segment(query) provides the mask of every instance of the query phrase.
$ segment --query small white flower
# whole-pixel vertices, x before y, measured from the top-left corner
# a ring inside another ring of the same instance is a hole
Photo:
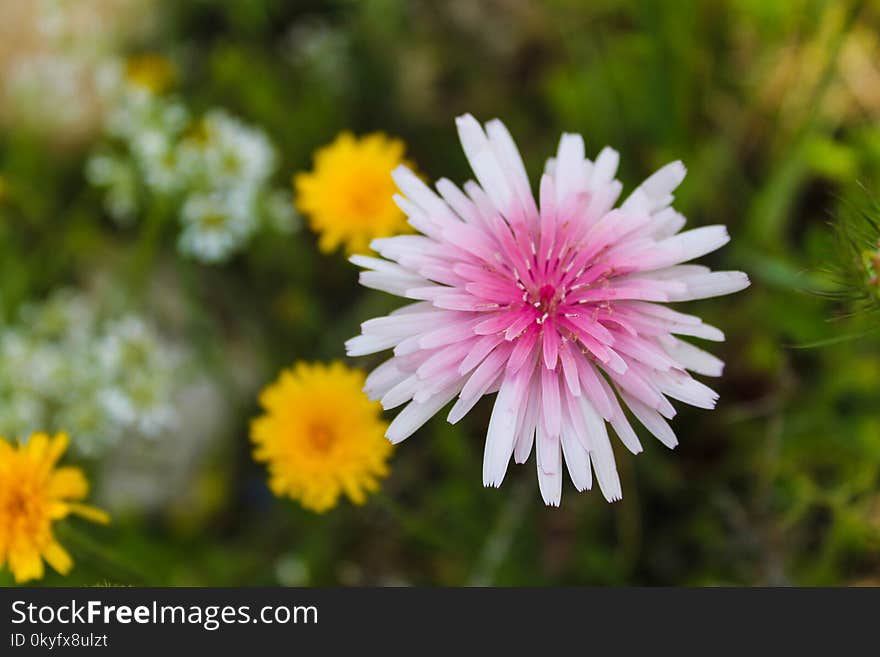
[[[92,184],[106,189],[104,204],[107,211],[116,222],[123,225],[131,225],[134,221],[137,210],[137,175],[133,168],[121,158],[103,154],[98,154],[89,158],[86,167],[86,178]]]
[[[218,187],[226,183],[240,185],[251,184],[257,186],[263,184],[275,168],[277,156],[267,136],[262,131],[246,125],[222,110],[214,110],[205,115],[204,122],[206,135],[205,160],[208,174]]]
[[[150,128],[139,133],[132,139],[131,147],[132,151],[141,168],[146,185],[155,191],[165,195],[179,190],[181,181],[179,173],[178,160],[173,141],[166,133],[159,129]]]
[[[185,203],[182,210],[181,218],[184,228],[179,240],[179,247],[182,253],[190,255],[203,262],[214,263],[225,261],[248,240],[257,227],[252,199],[246,194],[237,190],[230,193],[194,194]]]
[[[99,357],[101,365],[105,368],[112,371],[137,370],[148,364],[152,353],[157,347],[155,338],[141,319],[131,315],[111,323],[106,329],[106,333],[99,345]]]
[[[133,402],[123,391],[118,388],[110,388],[102,390],[98,394],[98,400],[105,413],[116,423],[123,425],[130,425],[135,423],[137,418],[137,412]]]

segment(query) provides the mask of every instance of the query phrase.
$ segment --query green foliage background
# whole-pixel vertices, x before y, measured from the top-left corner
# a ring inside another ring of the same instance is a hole
[[[269,495],[263,468],[250,461],[247,432],[257,399],[229,394],[234,419],[220,432],[182,498],[155,512],[119,514],[108,528],[72,522],[58,532],[78,563],[70,577],[47,576],[44,584],[267,585],[279,584],[552,585],[880,584],[880,353],[876,313],[850,313],[846,302],[815,294],[829,283],[825,270],[849,262],[832,229],[846,208],[880,192],[880,4],[873,2],[731,0],[490,2],[227,0],[165,3],[156,8],[160,26],[131,49],[169,55],[180,70],[178,92],[194,109],[221,106],[265,130],[280,150],[282,179],[310,166],[312,152],[343,130],[388,132],[407,141],[409,156],[426,176],[465,180],[470,174],[454,133],[453,117],[464,112],[505,121],[517,139],[531,174],[537,176],[562,131],[582,132],[592,154],[608,143],[620,151],[625,190],[667,161],[681,158],[690,172],[675,201],[692,226],[726,223],[733,242],[705,264],[749,272],[753,287],[732,297],[688,304],[687,308],[725,331],[728,341],[712,348],[727,364],[714,413],[682,407],[674,425],[681,443],[673,453],[648,438],[638,458],[617,450],[625,499],[609,506],[597,492],[578,495],[567,482],[560,510],[541,505],[533,466],[512,467],[501,490],[481,487],[483,437],[491,405],[484,401],[455,428],[438,416],[396,451],[382,493],[360,508],[346,503],[320,517]],[[263,236],[224,267],[205,267],[176,257],[172,229],[150,259],[140,258],[142,232],[115,228],[83,173],[88,146],[57,148],[42,135],[10,125],[0,135],[0,173],[8,189],[0,204],[0,283],[4,316],[62,286],[81,284],[97,269],[149,308],[161,270],[184,291],[183,337],[203,354],[206,371],[232,389],[237,357],[249,361],[266,383],[296,359],[337,359],[361,321],[396,307],[396,299],[357,287],[357,271],[341,255],[320,255],[308,230],[283,239]],[[305,55],[299,44],[317,25],[327,37]],[[363,357],[352,364],[369,369],[380,361]],[[102,464],[84,463],[97,478]]]

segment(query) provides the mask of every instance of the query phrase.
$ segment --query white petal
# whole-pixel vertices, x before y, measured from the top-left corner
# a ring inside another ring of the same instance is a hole
[[[389,273],[399,273],[397,272],[410,273],[400,266],[392,262],[379,258],[363,255],[351,255],[348,261],[364,269],[374,270]]]
[[[392,177],[406,197],[422,209],[429,219],[436,223],[440,224],[459,221],[457,217],[441,198],[434,193],[428,186],[405,165],[398,165],[392,172]]]
[[[556,189],[556,204],[558,208],[571,201],[573,195],[583,190],[583,182],[582,177],[585,148],[582,135],[565,133],[561,136],[557,152],[554,178]]]
[[[392,198],[397,206],[404,212],[408,218],[408,223],[421,233],[432,238],[440,240],[442,236],[442,224],[432,220],[424,210],[401,194],[394,194]]]
[[[641,444],[636,435],[619,403],[616,395],[607,381],[603,378],[599,376],[599,382],[604,391],[605,397],[609,400],[610,412],[607,416],[602,414],[602,408],[593,402],[595,409],[600,412],[604,419],[612,424],[618,436],[624,444],[633,454],[637,454],[643,451]]]
[[[469,180],[464,183],[463,188],[465,192],[472,201],[477,209],[483,222],[488,222],[497,212],[491,200],[484,190],[475,181]]]
[[[537,451],[537,471],[540,491],[545,504],[549,506],[559,506],[561,500],[562,478],[560,443],[559,438],[547,436],[542,427],[542,423],[538,422],[536,441]]]
[[[414,279],[404,278],[399,275],[387,274],[381,272],[371,271],[362,271],[359,276],[359,281],[361,285],[397,296],[406,296],[406,291],[420,285]],[[423,283],[424,279],[417,279]]]
[[[360,273],[359,280],[363,286],[400,296],[404,296],[407,289],[420,286],[426,283],[425,279],[397,264],[383,259],[364,256],[352,256],[349,261],[368,270]]]
[[[400,339],[392,336],[371,336],[362,335],[349,339],[345,344],[346,350],[346,354],[353,357],[366,355],[379,352],[393,347],[399,343]]]
[[[436,394],[424,402],[411,402],[393,419],[386,432],[386,436],[392,443],[396,444],[401,442],[410,436],[422,426],[444,406],[454,398],[458,391],[457,385],[452,385]]]
[[[517,430],[517,421],[527,382],[527,376],[505,378],[498,393],[488,427],[483,460],[483,486],[499,487],[503,481],[514,447]]]
[[[661,339],[663,345],[667,352],[674,359],[684,368],[702,375],[716,377],[721,376],[724,366],[724,362],[711,354],[683,340],[669,336]]]
[[[400,359],[396,358],[391,358],[377,367],[368,375],[365,383],[364,390],[372,401],[380,400],[387,392],[401,381],[412,373],[399,368]]]
[[[514,140],[504,124],[499,119],[493,119],[486,124],[486,131],[490,142],[498,160],[505,172],[510,186],[514,191],[527,215],[535,215],[536,208],[525,166]]]
[[[413,373],[397,384],[392,388],[382,397],[381,402],[383,409],[389,410],[398,406],[412,399],[416,392],[419,381],[417,375]]]
[[[651,225],[649,230],[652,237],[657,240],[661,240],[672,236],[679,232],[686,224],[686,218],[672,208],[665,208],[653,216]]]
[[[593,191],[605,186],[613,180],[617,170],[619,162],[619,153],[609,147],[605,147],[596,158],[593,166],[591,178],[589,182],[588,188]]]
[[[675,161],[666,165],[653,174],[641,184],[642,188],[653,198],[660,198],[671,193],[679,186],[686,176],[687,171],[685,165],[680,161]]]
[[[656,437],[665,445],[670,448],[674,448],[678,443],[677,439],[673,431],[667,422],[658,412],[625,393],[621,393],[621,396],[629,408],[641,423]]]
[[[510,210],[513,195],[502,168],[499,164],[483,129],[472,115],[467,114],[456,118],[456,124],[463,149],[474,173],[483,189],[492,201],[496,210],[500,213],[505,214]]]
[[[528,460],[535,437],[536,427],[539,420],[540,404],[540,388],[534,373],[528,389],[528,398],[524,405],[524,412],[519,427],[514,450],[514,459],[516,463],[523,464]]]
[[[698,258],[716,250],[729,242],[730,237],[725,226],[721,225],[712,225],[686,231],[665,239],[657,243],[657,248],[663,253],[650,261],[650,268],[655,269],[664,268]]]
[[[423,257],[425,253],[437,244],[429,238],[422,235],[398,235],[393,237],[381,238],[377,238],[371,241],[370,248],[377,252],[389,260],[398,260],[402,257],[409,256]]]
[[[589,455],[577,437],[576,430],[572,425],[572,420],[566,416],[564,420],[561,441],[563,453],[569,475],[576,489],[582,491],[590,489],[592,485],[592,472]]]
[[[689,375],[680,371],[671,371],[667,373],[656,373],[655,379],[661,391],[670,397],[699,408],[714,409],[719,396],[716,392],[704,384],[694,379]]]
[[[712,341],[721,342],[725,340],[725,335],[720,329],[705,323],[697,324],[676,324],[670,325],[669,332],[675,334],[701,338]]]
[[[436,186],[439,192],[450,207],[465,221],[472,224],[480,224],[481,220],[480,213],[474,202],[467,197],[456,185],[447,179],[444,178],[437,181]]]
[[[636,434],[622,410],[611,418],[610,422],[621,441],[631,453],[636,454],[640,453],[644,450]]]
[[[391,311],[390,315],[396,317],[413,313],[436,312],[437,311],[430,302],[423,301],[405,305],[396,309]]]
[[[361,324],[362,334],[381,337],[386,336],[400,338],[427,331],[445,319],[443,313],[433,312],[413,313],[395,316],[387,316],[370,319]]]
[[[586,425],[587,437],[591,459],[601,491],[609,502],[617,501],[622,498],[622,490],[604,419],[600,416],[584,396],[578,398]]]
[[[669,294],[669,301],[687,301],[725,295],[740,291],[750,285],[749,277],[744,273],[737,271],[721,271],[695,275],[681,279],[687,286],[687,292]]]

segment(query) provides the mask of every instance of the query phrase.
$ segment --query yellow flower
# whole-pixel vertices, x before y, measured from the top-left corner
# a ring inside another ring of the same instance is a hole
[[[88,495],[88,484],[81,470],[74,467],[55,467],[68,446],[69,439],[63,432],[51,438],[46,433],[35,433],[26,444],[13,445],[0,436],[0,568],[7,564],[17,583],[42,578],[44,572],[43,559],[60,574],[68,574],[73,564],[70,554],[55,540],[52,531],[53,522],[72,514],[77,514],[95,522],[108,523],[110,518],[104,512],[92,507],[77,503]]]
[[[402,163],[405,147],[402,141],[377,133],[358,138],[347,132],[342,132],[333,143],[318,150],[314,157],[314,171],[307,173],[299,173],[293,178],[297,209],[308,218],[312,230],[319,234],[319,248],[328,254],[343,244],[349,254],[367,252],[370,241],[375,238],[391,236],[407,230],[406,217],[393,201],[396,188],[391,176],[392,169]]]
[[[151,53],[131,56],[126,62],[125,76],[128,82],[144,89],[156,95],[160,94],[168,90],[174,82],[176,76],[176,72],[173,64],[163,56]]]
[[[380,417],[380,405],[367,399],[362,391],[365,375],[338,362],[328,365],[299,362],[293,368],[283,371],[277,381],[264,389],[259,400],[266,413],[252,421],[251,438],[255,444],[254,459],[268,464],[270,487],[274,494],[298,500],[305,508],[321,513],[335,506],[342,492],[356,505],[366,502],[366,493],[378,490],[378,479],[388,475],[387,460],[393,447],[384,436],[387,425]]]

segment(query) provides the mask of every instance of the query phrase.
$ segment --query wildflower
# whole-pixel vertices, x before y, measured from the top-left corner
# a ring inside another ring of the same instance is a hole
[[[107,188],[104,204],[107,211],[114,220],[124,225],[132,223],[137,207],[137,173],[132,166],[121,158],[106,154],[97,154],[89,158],[86,167],[86,178],[93,185]]]
[[[123,439],[156,439],[176,427],[178,411],[174,404],[182,386],[181,368],[187,361],[185,352],[161,335],[149,321],[134,313],[118,315],[81,293],[61,289],[43,303],[25,305],[18,320],[0,329],[0,435],[27,435],[39,429],[68,429],[74,438],[73,446],[80,455],[99,456]]]
[[[252,422],[251,437],[256,446],[253,458],[268,465],[270,488],[277,497],[285,495],[297,500],[307,509],[321,513],[335,506],[342,492],[355,504],[364,504],[367,493],[378,490],[378,479],[388,475],[387,461],[392,448],[383,435],[387,425],[380,417],[380,406],[363,396],[364,375],[338,362],[328,365],[300,363],[282,373],[277,381],[262,392],[260,402],[266,413]]]
[[[117,223],[130,225],[136,221],[142,205],[178,214],[182,230],[177,242],[181,253],[208,264],[221,263],[244,248],[253,235],[263,226],[278,232],[291,232],[297,227],[293,212],[278,212],[279,189],[270,184],[277,165],[277,152],[265,132],[238,119],[221,109],[213,109],[194,119],[185,105],[175,98],[158,95],[143,87],[146,72],[141,67],[159,66],[154,62],[142,62],[133,67],[114,60],[101,69],[99,82],[110,108],[107,114],[106,132],[116,143],[108,156],[106,145],[89,159],[86,172],[89,182],[106,190],[105,207]]]
[[[91,521],[106,524],[110,519],[103,511],[80,503],[88,494],[88,482],[80,469],[73,467],[55,467],[68,446],[68,437],[63,432],[51,437],[44,433],[35,433],[25,444],[13,445],[0,436],[0,567],[8,565],[17,583],[42,578],[44,573],[43,559],[60,574],[67,574],[74,565],[70,556],[53,535],[53,523],[72,514],[79,515]]]
[[[169,392],[171,385],[170,378],[180,360],[180,354],[168,344],[162,344],[154,329],[140,317],[132,314],[106,324],[103,334],[97,344],[98,358],[102,371],[110,375],[107,384],[98,392],[99,402],[108,417],[117,425],[129,427],[139,434],[148,438],[156,438],[175,427],[176,415]],[[165,375],[157,377],[157,371]]]
[[[395,191],[391,171],[403,162],[404,146],[402,141],[377,133],[358,138],[345,131],[331,144],[316,151],[313,172],[297,174],[294,179],[297,209],[308,217],[311,228],[320,235],[319,248],[327,254],[344,244],[348,253],[366,253],[370,239],[395,235],[406,229],[405,217],[391,199]]]
[[[182,180],[180,173],[181,167],[175,147],[174,137],[159,129],[147,129],[134,136],[131,145],[131,151],[142,172],[144,183],[154,192],[160,195],[171,195],[180,189]]]
[[[624,444],[635,454],[642,448],[623,411],[624,406],[662,442],[672,448],[678,442],[666,420],[676,414],[667,396],[703,408],[713,408],[718,395],[685,371],[720,376],[723,362],[674,335],[723,340],[722,331],[659,304],[722,295],[746,288],[749,279],[742,272],[711,272],[706,267],[681,264],[717,249],[730,239],[723,226],[709,226],[679,233],[686,219],[670,207],[672,192],[684,178],[685,168],[679,161],[663,167],[639,186],[619,208],[612,209],[623,187],[614,177],[619,155],[606,147],[593,162],[585,158],[582,136],[563,134],[555,159],[549,160],[540,185],[540,207],[535,203],[521,157],[507,129],[496,119],[482,127],[468,114],[457,121],[461,143],[480,184],[466,182],[463,193],[445,178],[437,183],[438,196],[405,167],[397,167],[393,176],[405,196],[394,197],[420,235],[373,240],[372,247],[388,260],[357,255],[350,260],[363,267],[361,284],[418,301],[387,316],[363,323],[363,334],[347,342],[348,355],[363,355],[394,347],[394,356],[367,377],[365,392],[388,409],[410,402],[390,425],[386,435],[395,444],[408,437],[457,395],[447,420],[458,422],[484,394],[498,391],[487,433],[483,472],[484,485],[500,486],[512,455],[518,464],[526,461],[535,443],[540,490],[547,505],[560,504],[563,458],[577,490],[591,489],[593,469],[604,496],[611,502],[623,496],[605,422],[610,423]]]
[[[185,203],[181,212],[181,220],[184,228],[179,239],[179,247],[181,252],[195,257],[202,262],[213,263],[224,261],[234,253],[251,235],[257,228],[252,201],[244,194],[217,193],[213,194],[194,194]]]
[[[256,188],[264,184],[274,170],[277,163],[277,154],[265,133],[244,123],[222,110],[212,110],[206,114],[202,121],[195,146],[201,159],[200,167],[204,175],[212,184],[221,189],[230,186],[244,186]]]

